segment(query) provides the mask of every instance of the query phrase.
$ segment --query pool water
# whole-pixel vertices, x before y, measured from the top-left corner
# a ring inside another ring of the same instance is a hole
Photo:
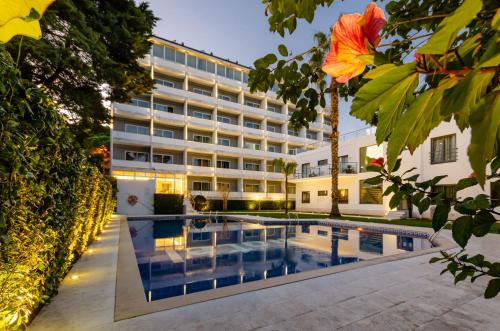
[[[340,225],[328,226],[305,222],[299,225],[265,225],[240,221],[233,221],[220,218],[216,222],[188,219],[140,219],[128,221],[130,232],[146,298],[150,301],[179,296],[229,286],[233,286],[323,268],[412,251],[430,248],[431,244],[427,239],[400,235],[345,228]]]

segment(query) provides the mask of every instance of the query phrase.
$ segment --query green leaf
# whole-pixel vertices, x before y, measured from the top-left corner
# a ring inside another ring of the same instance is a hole
[[[500,61],[500,33],[496,31],[495,35],[490,38],[486,44],[485,49],[486,49],[484,53],[479,61],[475,66],[475,68],[479,68],[490,67],[498,66]]]
[[[492,174],[496,174],[496,173],[500,167],[500,156],[498,156],[491,162],[490,169],[491,167],[491,172]]]
[[[439,231],[447,222],[448,220],[448,215],[451,209],[450,205],[446,203],[442,203],[437,205],[433,215],[432,222],[432,226],[435,232]]]
[[[402,159],[400,158],[398,159],[397,159],[395,164],[393,168],[392,167],[392,172],[397,172],[399,169],[400,168]]]
[[[422,192],[418,192],[412,196],[412,203],[417,206],[418,206],[418,204],[422,198],[423,198],[425,194]]]
[[[487,300],[488,299],[495,297],[500,291],[500,278],[496,278],[490,280],[484,294],[484,296]]]
[[[492,28],[498,31],[499,29],[500,31],[500,8],[497,8],[496,14],[495,15],[492,20]]]
[[[436,31],[427,43],[418,49],[419,54],[445,54],[451,47],[458,33],[472,21],[481,10],[483,6],[482,0],[465,0],[460,7],[456,9],[453,13],[444,18],[438,26]]]
[[[431,130],[436,127],[441,123],[442,119],[440,112],[441,103],[445,90],[455,85],[457,81],[453,79],[449,79],[442,82],[437,88],[428,90],[423,93],[412,102],[407,110],[395,124],[394,130],[389,138],[387,150],[387,161],[389,169],[395,163],[397,158],[401,153],[406,145],[412,154],[420,144],[426,140]]]
[[[434,263],[438,262],[442,260],[442,258],[438,257],[432,257],[429,262],[430,263]]]
[[[481,237],[487,234],[491,228],[491,227],[496,221],[494,217],[488,211],[482,210],[481,209],[474,217],[474,219],[472,225],[472,232],[475,236],[480,237]]]
[[[465,270],[461,271],[455,278],[455,282],[454,280],[455,286],[458,282],[463,281],[468,277],[466,276],[470,273],[469,272],[468,270]]]
[[[379,175],[379,176],[369,178],[365,180],[364,179],[364,183],[368,184],[369,185],[378,185],[382,183],[383,181],[383,177]]]
[[[404,180],[414,182],[418,179],[419,175],[420,174],[417,174],[413,175],[404,179]]]
[[[417,206],[420,214],[422,215],[425,211],[427,211],[431,203],[431,199],[427,197],[426,197],[422,199]]]
[[[395,208],[399,205],[402,198],[404,194],[404,193],[400,191],[400,192],[395,193],[391,198],[389,202],[389,205],[390,209],[394,209]]]
[[[475,172],[479,183],[483,188],[486,177],[485,167],[495,156],[496,152],[495,147],[500,139],[499,127],[500,125],[500,98],[499,87],[497,89],[483,98],[480,102],[471,112],[470,120],[471,130],[471,140],[468,149],[468,156],[472,168]]]
[[[469,126],[469,117],[471,110],[483,96],[486,92],[488,86],[494,76],[494,73],[483,73],[479,70],[473,70],[466,75],[464,79],[459,82],[456,86],[446,91],[441,108],[441,115],[446,116],[454,114],[456,122],[461,131]]]
[[[458,244],[463,248],[466,246],[472,234],[472,224],[473,220],[471,216],[462,216],[453,221],[452,230],[452,235],[454,240]]]
[[[286,57],[288,56],[288,52],[287,48],[284,44],[280,44],[278,47],[278,50],[281,56]]]
[[[474,177],[471,177],[467,178],[463,178],[459,180],[455,187],[455,189],[457,192],[464,189],[477,185],[477,179]]]
[[[397,100],[404,99],[406,100],[406,96],[401,96],[401,87],[411,88],[418,79],[418,75],[415,62],[398,66],[395,66],[381,75],[363,85],[356,94],[351,107],[351,114],[357,118],[365,121],[371,123],[374,116],[379,110],[389,106],[394,103],[389,101],[390,98]]]
[[[363,78],[368,79],[375,79],[386,74],[388,72],[396,67],[396,65],[391,63],[390,64],[386,64],[379,66],[376,67],[370,71],[368,73],[364,74]]]

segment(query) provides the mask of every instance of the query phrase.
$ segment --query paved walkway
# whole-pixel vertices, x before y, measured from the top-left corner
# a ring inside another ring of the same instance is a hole
[[[100,240],[91,245],[92,252],[87,252],[73,268],[62,284],[59,293],[50,304],[44,307],[30,326],[32,331],[45,330],[198,330],[337,330],[500,330],[500,297],[490,300],[483,299],[482,295],[486,281],[480,279],[473,284],[463,282],[455,287],[450,275],[438,276],[443,265],[430,265],[428,255],[376,265],[254,292],[247,293],[151,314],[113,323],[114,297],[119,221],[115,218],[107,227]],[[500,260],[500,235],[488,235],[484,238],[471,240],[469,249],[470,253],[481,252],[491,259]],[[446,231],[441,235],[450,236],[450,232]]]

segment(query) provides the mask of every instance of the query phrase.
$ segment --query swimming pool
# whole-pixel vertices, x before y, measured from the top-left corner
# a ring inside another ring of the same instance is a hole
[[[293,222],[286,220],[266,220],[237,216],[218,217],[209,219],[202,215],[183,217],[131,217],[128,221],[128,227],[146,301],[151,303],[165,298],[187,298],[201,292],[219,291],[223,288],[237,289],[246,285],[277,279],[282,282],[289,278],[293,281],[298,277],[292,275],[312,273],[316,270],[427,249],[433,247],[427,238],[429,233],[384,229],[314,220]]]

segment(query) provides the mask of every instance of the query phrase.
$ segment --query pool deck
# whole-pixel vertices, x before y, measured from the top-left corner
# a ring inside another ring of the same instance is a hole
[[[451,275],[438,276],[444,265],[432,265],[427,262],[433,254],[423,255],[401,260],[382,263],[302,281],[199,303],[114,322],[115,290],[120,218],[114,217],[101,236],[101,240],[95,242],[76,264],[61,285],[57,296],[41,310],[30,326],[31,330],[237,330],[331,330],[335,329],[356,330],[413,330],[417,329],[436,330],[498,330],[500,323],[500,297],[486,301],[482,296],[487,279],[479,279],[474,284],[463,282],[454,287]],[[500,235],[489,234],[483,238],[472,238],[467,249],[471,253],[481,253],[491,260],[500,260]],[[444,231],[441,236],[451,238],[451,231]],[[418,231],[422,228],[406,228]]]

